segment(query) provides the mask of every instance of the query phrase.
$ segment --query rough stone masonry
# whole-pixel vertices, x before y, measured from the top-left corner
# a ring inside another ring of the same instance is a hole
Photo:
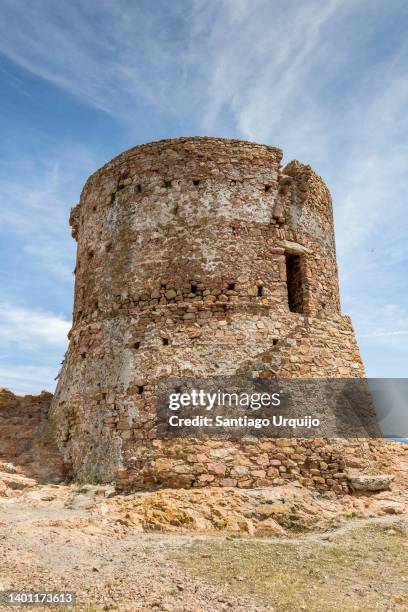
[[[166,376],[194,377],[229,376],[256,370],[261,376],[296,377],[364,377],[364,369],[349,316],[341,314],[330,194],[322,179],[308,166],[295,161],[281,168],[282,151],[269,146],[218,138],[193,137],[155,142],[129,149],[90,176],[70,219],[74,238],[78,241],[73,326],[69,335],[70,342],[50,412],[64,460],[75,478],[91,481],[116,481],[118,490],[126,491],[160,487],[224,486],[261,487],[296,480],[323,490],[346,491],[344,447],[351,444],[340,440],[282,440],[158,439],[156,432],[155,385]]]

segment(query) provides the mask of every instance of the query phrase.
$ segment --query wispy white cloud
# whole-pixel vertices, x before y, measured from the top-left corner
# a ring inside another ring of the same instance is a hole
[[[24,350],[31,351],[41,349],[46,350],[48,346],[62,348],[67,345],[67,334],[70,328],[70,322],[60,315],[45,311],[36,311],[5,303],[0,303],[0,343],[3,350],[10,346],[18,347]]]
[[[389,331],[377,332],[366,334],[360,334],[361,339],[362,338],[379,337],[388,337],[393,336],[408,335],[408,330],[398,330],[396,331]]]
[[[170,77],[178,67],[178,50],[176,42],[169,35],[169,30],[166,26],[166,18],[173,23],[176,11],[170,14],[163,5],[136,3],[120,0],[114,3],[105,0],[84,3],[61,0],[57,3],[47,0],[40,0],[34,4],[28,0],[21,0],[18,4],[12,0],[5,0],[2,6],[3,19],[0,26],[0,51],[24,68],[66,90],[88,104],[116,116],[131,116],[142,98],[155,106],[159,100],[164,105],[170,82]]]
[[[211,131],[218,127],[220,118],[232,113],[237,130],[246,138],[263,142],[273,140],[282,144],[290,141],[292,134],[303,146],[306,133],[315,132],[316,124],[313,107],[310,103],[317,91],[313,92],[313,74],[317,67],[326,65],[327,35],[325,29],[329,21],[344,5],[340,0],[333,0],[323,3],[315,2],[299,3],[289,2],[284,4],[262,1],[255,4],[249,0],[240,2],[238,10],[235,2],[227,1],[220,3],[220,10],[216,20],[209,24],[205,48],[208,83],[207,107],[204,117],[204,126]],[[204,51],[198,47],[197,57]]]
[[[381,289],[382,275],[381,269],[377,274],[377,283],[379,287],[379,297],[370,295],[370,286],[364,283],[363,288],[358,287],[357,281],[354,285],[347,284],[353,296],[348,305],[347,310],[353,314],[353,322],[357,335],[357,339],[361,348],[363,357],[365,361],[368,374],[375,377],[406,377],[408,372],[408,347],[407,343],[408,329],[408,305],[405,299],[398,300],[398,296],[393,296],[391,291]],[[387,297],[395,297],[394,302],[387,301]],[[393,285],[392,279],[389,285]],[[375,280],[372,281],[375,286]]]
[[[74,242],[71,237],[68,224],[69,209],[77,203],[81,186],[88,172],[95,167],[95,162],[84,148],[73,151],[61,151],[58,158],[38,160],[21,159],[17,161],[14,159],[3,162],[0,172],[0,224],[2,233],[11,232],[20,243],[27,257],[34,258],[44,268],[55,276],[71,283],[74,264]]]
[[[140,104],[144,102],[181,120],[186,116],[201,131],[220,132],[233,130],[243,137],[283,146],[288,155],[326,158],[328,150],[333,154],[333,137],[343,137],[342,127],[350,114],[350,108],[359,96],[358,85],[372,98],[373,84],[381,87],[383,76],[396,74],[399,58],[394,56],[382,66],[374,65],[372,74],[360,76],[364,68],[357,59],[364,54],[386,9],[378,5],[374,11],[369,0],[356,3],[337,0],[299,2],[290,0],[284,3],[268,0],[225,0],[211,3],[206,0],[190,0],[171,3],[131,2],[127,0],[90,2],[40,0],[33,5],[29,0],[4,0],[2,8],[5,18],[0,26],[0,51],[22,67],[64,89],[88,104],[125,120],[130,126],[140,121]],[[376,114],[385,122],[387,115],[392,123],[392,114],[381,105]],[[371,125],[371,120],[360,113],[359,121]],[[387,96],[393,104],[397,87],[395,82],[395,90]],[[395,8],[402,7],[402,2],[394,0]]]
[[[10,389],[17,394],[38,393],[43,389],[53,391],[60,361],[68,343],[67,334],[70,328],[70,322],[60,315],[47,311],[30,309],[8,303],[0,303],[0,345],[2,349],[0,356],[0,385]]]
[[[34,5],[28,0],[4,0],[2,8],[4,19],[0,27],[0,52],[30,72],[66,90],[87,104],[132,123],[139,119],[140,106],[143,102],[181,119],[186,116],[204,131],[213,132],[222,129],[226,116],[231,117],[235,130],[245,137],[261,141],[278,140],[288,127],[288,111],[292,109],[290,131],[310,134],[317,127],[309,121],[313,114],[313,79],[318,68],[320,78],[330,79],[326,54],[330,53],[330,65],[340,64],[344,51],[330,36],[329,23],[339,13],[346,17],[353,13],[353,6],[340,0],[298,2],[290,0],[284,4],[267,0],[225,0],[215,3],[200,0],[180,1],[172,3],[130,2],[126,0],[81,3],[64,0],[40,0]],[[301,90],[305,91],[300,102],[298,97]]]
[[[52,367],[36,366],[28,366],[19,364],[15,365],[0,365],[0,387],[8,388],[16,394],[24,395],[27,394],[38,394],[42,390],[53,391],[55,386],[54,379],[55,375],[55,371]]]

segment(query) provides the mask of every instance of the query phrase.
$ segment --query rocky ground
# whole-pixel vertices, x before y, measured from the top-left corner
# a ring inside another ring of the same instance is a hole
[[[0,499],[0,590],[72,590],[76,592],[78,610],[304,610],[337,610],[339,593],[342,598],[342,610],[406,610],[408,591],[408,538],[407,495],[402,486],[408,473],[408,451],[399,458],[392,489],[383,492],[340,497],[322,496],[295,485],[248,491],[239,489],[171,490],[114,497],[113,487],[66,484],[39,484],[34,478],[15,473],[11,463],[1,465],[0,481],[3,485],[3,495]]]
[[[0,590],[68,590],[77,592],[77,610],[138,610],[211,611],[232,610],[323,611],[408,610],[408,448],[392,443],[385,444],[381,451],[381,469],[393,478],[384,479],[382,492],[377,490],[379,473],[351,476],[357,489],[353,494],[340,496],[308,490],[297,483],[264,489],[212,488],[188,490],[166,490],[122,496],[115,494],[113,486],[96,486],[67,483],[41,411],[33,408],[28,399],[26,416],[31,414],[29,426],[18,412],[0,413]],[[33,438],[30,426],[38,433]],[[0,610],[11,609],[0,605]]]
[[[316,499],[309,492],[280,490],[281,501],[276,501],[274,492],[247,492],[242,498],[239,491],[223,491],[224,504],[220,504],[219,491],[204,490],[210,504],[203,506],[203,498],[188,492],[163,491],[159,493],[109,498],[112,489],[92,486],[56,485],[30,485],[16,496],[2,498],[0,502],[0,590],[75,590],[78,610],[212,610],[337,610],[339,595],[342,599],[342,610],[405,610],[408,593],[408,522],[405,512],[388,514],[388,504],[378,517],[373,517],[372,504],[378,508],[379,499],[359,500],[358,506],[350,499],[343,509],[340,501]],[[248,521],[266,523],[265,531],[255,528],[255,536],[248,534]],[[391,503],[392,492],[381,494],[382,502]],[[293,509],[286,513],[285,504]],[[194,522],[185,518],[194,515]]]

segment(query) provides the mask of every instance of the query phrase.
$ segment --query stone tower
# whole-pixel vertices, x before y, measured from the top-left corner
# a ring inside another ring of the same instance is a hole
[[[255,367],[281,377],[364,377],[364,370],[350,320],[340,309],[331,199],[325,183],[310,167],[294,161],[281,169],[282,151],[273,147],[235,140],[195,137],[154,142],[128,150],[91,175],[70,218],[74,238],[78,241],[74,314],[68,349],[51,410],[59,445],[73,474],[82,480],[117,481],[119,490],[164,486],[266,486],[296,477],[321,488],[342,489],[340,454],[315,440],[288,442],[290,453],[280,441],[158,440],[155,428],[155,384],[164,377],[229,375]]]

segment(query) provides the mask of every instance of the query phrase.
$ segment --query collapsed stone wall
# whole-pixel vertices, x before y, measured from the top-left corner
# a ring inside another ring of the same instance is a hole
[[[63,461],[56,444],[54,433],[50,425],[48,417],[52,394],[45,391],[36,396],[31,395],[21,396],[16,395],[7,389],[1,387],[0,392],[0,472],[8,472],[20,474],[34,478],[40,482],[58,482],[63,478],[64,472]]]
[[[323,180],[309,167],[294,161],[282,169],[280,149],[247,142],[214,138],[182,138],[141,145],[120,155],[90,177],[71,216],[72,233],[78,242],[74,314],[69,346],[51,409],[63,458],[77,478],[108,481],[116,478],[120,491],[159,486],[202,486],[209,485],[263,486],[297,478],[321,488],[344,489],[344,460],[337,444],[325,441],[298,441],[284,445],[275,441],[157,440],[155,396],[156,383],[167,376],[197,377],[230,376],[237,373],[284,377],[363,377],[364,371],[350,319],[340,311],[331,199]]]

